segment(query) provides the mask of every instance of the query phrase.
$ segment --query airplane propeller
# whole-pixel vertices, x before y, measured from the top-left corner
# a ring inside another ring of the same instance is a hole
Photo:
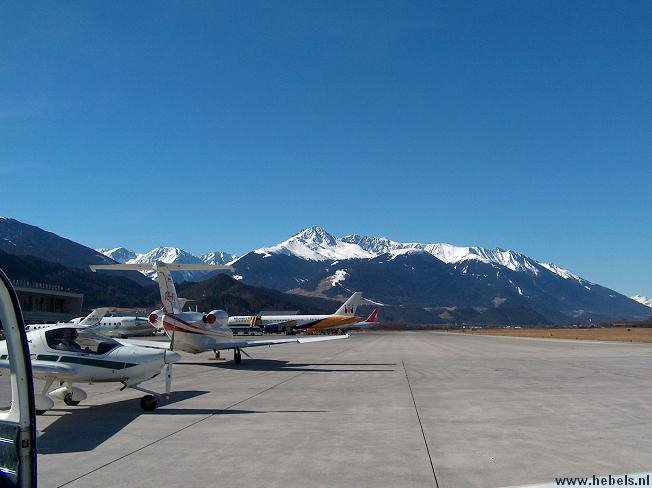
[[[166,399],[169,399],[171,391],[172,383],[172,376],[173,372],[172,367],[172,363],[166,361],[166,368],[165,389],[165,393]]]
[[[173,374],[172,363],[166,361],[166,367],[165,390],[165,396],[169,401],[171,391],[172,383],[172,378]],[[170,351],[174,351],[175,330],[173,328],[170,346]]]

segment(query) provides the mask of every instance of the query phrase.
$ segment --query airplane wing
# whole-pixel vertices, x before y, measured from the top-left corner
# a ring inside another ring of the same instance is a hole
[[[304,337],[300,337],[279,339],[261,340],[233,342],[225,342],[219,345],[217,349],[222,350],[227,349],[242,348],[277,345],[280,344],[296,343],[301,344],[305,343],[318,342],[332,340],[345,339],[349,337],[348,333],[343,335],[324,336]]]
[[[155,348],[156,349],[170,349],[170,341],[156,341],[144,339],[133,339],[129,338],[127,339],[113,339],[123,345],[126,345]]]
[[[346,334],[344,335],[320,336],[287,338],[279,339],[244,341],[230,341],[217,344],[216,350],[225,350],[229,349],[268,346],[282,344],[295,343],[299,344],[332,340],[345,339],[350,336]],[[126,345],[130,345],[160,349],[169,349],[170,345],[170,341],[156,341],[136,339],[115,339],[120,343]]]
[[[32,360],[32,371],[36,374],[53,374],[53,375],[65,373],[69,374],[74,373],[77,369],[75,365],[49,361],[44,361]],[[0,370],[10,369],[9,360],[0,360]]]

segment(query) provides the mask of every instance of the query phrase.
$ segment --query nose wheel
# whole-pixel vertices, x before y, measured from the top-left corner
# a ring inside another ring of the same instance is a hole
[[[158,399],[156,396],[152,395],[145,395],[145,396],[141,398],[140,402],[141,408],[145,411],[151,411],[155,410],[158,404]]]
[[[80,401],[77,401],[73,400],[73,396],[72,393],[66,393],[64,397],[64,403],[67,405],[71,406],[75,406],[79,405]]]
[[[159,399],[161,395],[155,392],[141,387],[137,385],[133,385],[129,387],[141,391],[147,394],[141,398],[140,403],[142,410],[147,412],[155,410],[157,408]],[[123,389],[127,388],[126,384]]]
[[[241,352],[240,349],[235,349],[234,352],[234,363],[236,364],[240,364],[242,360]]]

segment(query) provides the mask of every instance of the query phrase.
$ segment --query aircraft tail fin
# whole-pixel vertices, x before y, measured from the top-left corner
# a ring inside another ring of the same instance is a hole
[[[351,316],[355,315],[358,305],[362,297],[362,292],[355,292],[335,313],[334,315],[342,315]]]
[[[370,324],[377,324],[380,322],[378,318],[378,309],[374,309],[373,311],[365,321],[365,323]]]
[[[92,326],[98,324],[107,313],[113,310],[113,307],[100,307],[102,308],[97,308],[91,311],[89,315],[79,321],[79,325]]]

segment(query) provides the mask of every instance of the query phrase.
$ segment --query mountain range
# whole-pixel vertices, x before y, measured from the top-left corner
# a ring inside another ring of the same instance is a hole
[[[457,246],[444,243],[407,243],[394,241],[384,237],[372,237],[353,234],[337,238],[318,226],[302,230],[279,244],[258,249],[239,257],[221,252],[216,264],[232,263],[236,270],[234,277],[246,283],[300,295],[341,299],[356,290],[363,290],[369,303],[404,310],[404,314],[420,321],[476,322],[483,316],[526,316],[531,323],[560,323],[593,321],[627,317],[643,318],[650,315],[650,310],[640,303],[612,290],[587,280],[569,270],[551,263],[540,262],[512,250]],[[147,253],[136,254],[123,248],[98,250],[114,259],[129,262],[152,262],[157,259],[169,262],[208,262],[207,255],[198,257],[177,248],[157,248]],[[183,279],[190,281],[202,280],[208,274],[184,273]]]
[[[513,250],[456,246],[443,243],[397,242],[384,237],[374,237],[352,234],[337,238],[320,227],[307,228],[275,245],[257,249],[239,257],[225,252],[212,252],[199,256],[175,247],[161,247],[140,254],[121,247],[95,250],[41,229],[9,218],[0,218],[0,250],[11,255],[36,258],[68,268],[87,270],[89,264],[121,262],[169,262],[231,264],[235,267],[234,280],[243,284],[284,292],[293,304],[302,297],[314,305],[316,299],[340,300],[350,295],[352,291],[363,290],[367,307],[380,306],[385,318],[421,323],[512,324],[530,325],[550,323],[568,323],[649,317],[652,313],[643,296],[633,299],[585,279],[569,270],[553,264],[540,262]],[[214,272],[187,272],[175,277],[181,282],[198,282],[191,290],[199,296],[211,296],[208,283],[212,281]],[[48,271],[47,277],[63,277],[82,291],[94,278],[57,269]],[[10,263],[14,272],[35,280],[42,265],[28,260]],[[124,272],[124,276],[147,288],[146,295],[151,298],[151,279],[138,273]],[[122,300],[121,279],[109,284],[115,302]],[[100,284],[91,286],[101,298]],[[29,272],[20,272],[23,265],[29,268]]]
[[[163,246],[144,253],[137,253],[129,250],[123,247],[109,248],[98,248],[97,252],[119,263],[154,263],[158,261],[169,263],[192,264],[214,264],[221,265],[226,264],[235,260],[238,256],[223,252],[211,252],[198,257],[189,252],[176,247],[167,247]],[[182,272],[174,272],[174,278],[178,281],[199,281],[205,278],[211,273],[207,271],[186,271]],[[152,271],[143,273],[154,279],[155,272]]]

